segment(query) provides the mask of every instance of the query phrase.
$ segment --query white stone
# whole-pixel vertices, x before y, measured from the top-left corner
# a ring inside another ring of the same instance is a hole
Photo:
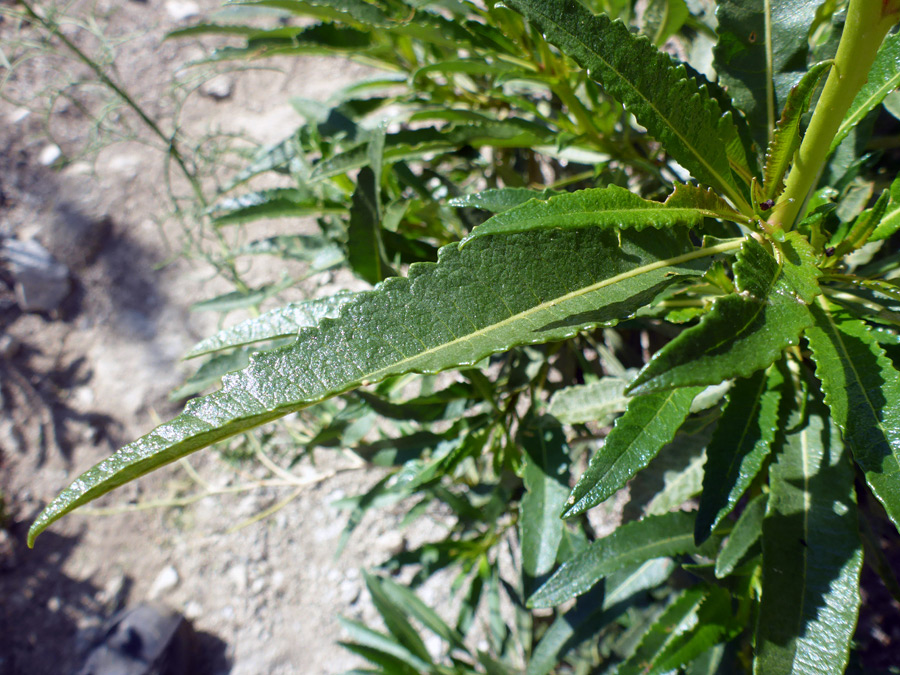
[[[55,163],[60,158],[62,153],[60,147],[54,144],[48,144],[41,149],[38,159],[40,163],[45,166],[49,166]]]
[[[163,594],[176,588],[180,580],[177,570],[173,566],[169,565],[161,570],[152,584],[148,595],[150,599],[157,599]]]
[[[199,5],[191,0],[168,0],[165,5],[167,13],[175,21],[181,21],[198,16],[200,12]]]

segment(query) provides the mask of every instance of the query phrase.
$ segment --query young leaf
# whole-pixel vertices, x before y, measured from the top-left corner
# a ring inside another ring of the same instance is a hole
[[[883,101],[888,94],[897,89],[900,84],[900,34],[894,34],[886,37],[880,48],[868,75],[868,79],[854,99],[849,110],[832,141],[830,150],[834,151],[847,136],[853,128],[863,120],[867,114]]]
[[[387,260],[381,234],[381,209],[379,201],[379,190],[376,180],[376,174],[372,167],[366,166],[359,172],[356,190],[353,195],[348,230],[348,261],[353,271],[373,286],[386,278],[396,274]]]
[[[475,363],[487,356],[516,346],[563,339],[598,324],[616,321],[631,314],[682,275],[696,275],[702,270],[702,258],[733,248],[733,242],[695,251],[684,230],[611,232],[594,229],[537,232],[473,242],[461,252],[456,244],[441,249],[438,262],[412,265],[407,278],[391,277],[374,291],[361,294],[343,307],[339,320],[324,319],[317,327],[301,330],[293,346],[257,354],[248,369],[224,378],[222,391],[191,401],[180,416],[131,444],[85,473],[46,508],[31,529],[32,539],[50,523],[80,505],[154,469],[215,442],[356,387],[407,372],[430,373]]]
[[[604,15],[594,15],[577,0],[508,0],[511,5],[540,27],[548,40],[581,65],[633,114],[640,123],[666,148],[666,152],[687,169],[701,182],[713,187],[726,196],[744,213],[749,212],[749,205],[734,179],[724,144],[738,134],[729,115],[723,115],[718,105],[683,67],[676,66],[668,56],[660,52],[645,38],[632,35],[624,24],[612,21]]]
[[[869,241],[876,241],[888,238],[900,229],[900,175],[892,183],[889,190],[890,198],[886,209],[881,221],[869,238]]]
[[[211,210],[213,223],[220,226],[246,223],[265,218],[294,217],[327,214],[346,214],[346,206],[338,202],[327,200],[311,195],[306,191],[293,188],[279,188],[254,192],[220,201]]]
[[[711,442],[707,448],[707,462],[704,468],[703,490],[696,521],[695,538],[698,544],[705,541],[725,516],[730,513],[761,468],[765,457],[769,454],[778,426],[779,405],[785,380],[781,369],[774,365],[768,372],[760,370],[748,379],[738,380],[727,395],[727,402]]]
[[[718,555],[715,566],[715,574],[717,578],[723,578],[729,575],[761,537],[763,519],[766,511],[768,495],[761,494],[750,501],[738,520],[731,534]]]
[[[606,424],[611,417],[626,410],[630,397],[623,393],[628,382],[617,377],[604,376],[598,381],[583,385],[576,385],[562,389],[554,393],[549,402],[547,412],[565,424],[580,424],[588,422],[596,422],[601,425]]]
[[[592,588],[600,579],[628,565],[633,565],[655,558],[678,555],[697,551],[693,541],[693,514],[682,512],[674,512],[660,516],[650,516],[642,520],[621,526],[605,538],[594,541],[590,546],[562,565],[554,574],[528,601],[529,606],[535,608],[556,606],[569,599],[583,594]]]
[[[563,194],[558,191],[549,189],[541,190],[535,190],[527,188],[515,188],[507,187],[489,189],[477,193],[464,195],[452,199],[447,202],[449,206],[465,208],[465,207],[482,209],[494,213],[501,213],[533,199],[545,200],[554,195]]]
[[[746,238],[734,265],[738,293],[719,298],[698,325],[684,331],[655,355],[630,386],[630,394],[641,394],[676,387],[717,384],[725,379],[748,376],[775,361],[785,348],[798,342],[800,333],[813,322],[807,306],[818,291],[818,271],[812,249],[804,239],[795,233],[790,233],[783,244],[780,263],[753,238]]]
[[[816,375],[821,382],[826,401],[834,418],[874,494],[881,502],[894,525],[900,529],[900,375],[864,322],[853,319],[842,312],[813,306],[812,313],[816,324],[806,332],[816,365]]]
[[[521,502],[522,558],[526,594],[530,594],[537,583],[541,583],[554,566],[557,558],[557,553],[565,525],[559,516],[569,492],[569,455],[565,437],[559,424],[552,417],[546,416],[538,420],[531,418],[524,424],[517,438],[526,455],[523,473],[523,480],[527,491]]]
[[[871,208],[864,211],[856,218],[845,238],[837,245],[834,255],[837,259],[856,250],[865,244],[879,225],[887,209],[889,198],[889,193],[886,189]]]
[[[595,227],[642,229],[646,227],[663,228],[678,225],[689,227],[699,226],[706,217],[721,218],[735,222],[748,223],[749,219],[733,209],[723,200],[709,191],[686,185],[676,185],[675,190],[664,203],[646,200],[623,188],[613,185],[605,188],[588,189],[552,196],[544,201],[532,200],[494,216],[478,227],[463,241],[463,245],[470,241],[485,236],[516,233],[539,229]]]
[[[624,485],[628,479],[648,464],[662,447],[671,440],[690,412],[691,403],[702,388],[689,387],[632,398],[625,412],[618,420],[603,445],[591,459],[588,468],[579,480],[568,499],[562,517],[569,518],[578,515],[604,501]]]
[[[792,71],[805,70],[808,47],[808,33],[821,0],[720,0],[717,4],[718,41],[714,51],[716,71],[738,108],[744,111],[756,141],[761,148],[767,146],[775,126],[777,111],[782,108],[788,90],[800,76]]]
[[[763,185],[762,200],[774,200],[783,191],[783,179],[801,141],[800,128],[801,118],[807,111],[820,81],[831,67],[833,62],[827,61],[815,65],[804,75],[799,84],[791,88],[772,140],[767,149]]]
[[[754,672],[760,675],[794,674],[823,675],[843,673],[846,666],[860,602],[859,579],[862,563],[862,548],[859,540],[852,465],[844,452],[839,433],[821,402],[810,396],[805,415],[795,415],[793,429],[770,472],[770,494],[763,529],[763,562],[762,595],[757,627]]]
[[[356,644],[340,643],[375,663],[382,663],[376,659],[381,656],[389,657],[388,661],[397,660],[406,667],[400,672],[410,672],[417,673],[430,672],[432,665],[430,657],[426,660],[419,657],[393,638],[373,630],[362,623],[339,617],[339,621],[342,627]],[[357,646],[372,652],[358,651],[352,648]],[[369,653],[376,658],[370,658]]]
[[[393,599],[382,590],[380,578],[366,572],[363,576],[373,602],[391,636],[410,652],[420,659],[427,662],[431,659],[427,648],[416,630],[408,620],[405,611],[393,601]]]
[[[205,354],[254,343],[279,338],[296,336],[301,328],[315,326],[324,318],[337,318],[340,308],[355,297],[356,293],[341,293],[330,297],[289,304],[225,329],[195,345],[185,358],[192,358]]]

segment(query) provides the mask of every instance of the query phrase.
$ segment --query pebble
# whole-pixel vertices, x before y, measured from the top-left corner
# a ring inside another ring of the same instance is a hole
[[[41,149],[37,160],[44,166],[51,166],[61,157],[62,153],[61,149],[56,144],[48,144]]]
[[[171,19],[175,21],[181,21],[195,17],[200,14],[200,10],[199,5],[191,0],[168,0],[165,5],[166,10]]]
[[[227,576],[234,586],[237,592],[242,592],[246,590],[248,582],[248,575],[246,566],[242,565],[234,565],[227,571]]]
[[[191,600],[186,603],[184,607],[184,616],[191,621],[195,620],[202,616],[203,612],[203,608],[201,604],[195,600]]]
[[[200,92],[205,96],[217,101],[227,100],[232,96],[234,88],[234,79],[229,75],[224,74],[213,77],[200,86]]]
[[[180,580],[177,570],[171,565],[162,569],[152,584],[148,595],[149,599],[157,599],[162,595],[176,588]]]
[[[61,607],[61,599],[57,596],[53,596],[48,600],[47,604],[47,608],[49,611],[54,613],[59,611]]]
[[[69,294],[71,287],[68,268],[54,259],[50,253],[38,242],[32,239],[24,241],[13,239],[6,239],[0,245],[0,259],[7,261],[13,279],[17,302],[24,312],[54,312]]]

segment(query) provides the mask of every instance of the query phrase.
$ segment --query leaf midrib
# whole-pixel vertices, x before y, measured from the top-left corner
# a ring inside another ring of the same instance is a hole
[[[679,138],[684,145],[707,170],[720,181],[720,187],[741,211],[745,211],[746,202],[743,198],[731,185],[731,181],[724,178],[706,161],[703,153],[698,153],[693,146],[660,111],[643,93],[631,84],[631,81],[576,35],[570,32],[546,14],[542,14],[547,21],[552,24],[597,57],[607,68],[615,74],[663,120],[667,123],[668,128]]]

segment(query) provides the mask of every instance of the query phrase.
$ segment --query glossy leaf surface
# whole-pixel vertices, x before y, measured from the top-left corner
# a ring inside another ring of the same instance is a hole
[[[632,398],[625,412],[617,421],[602,447],[594,454],[587,469],[578,481],[567,502],[563,517],[568,518],[580,514],[605,500],[625,485],[626,481],[648,464],[664,445],[673,439],[678,429],[690,412],[691,403],[696,395],[702,390],[698,387],[689,387]]]
[[[759,541],[762,535],[762,525],[767,506],[768,495],[758,495],[749,502],[734,527],[731,534],[717,557],[715,567],[715,574],[719,579],[729,575],[753,546]]]
[[[852,466],[844,450],[837,427],[830,423],[828,412],[820,401],[808,400],[806,415],[795,415],[793,428],[770,473],[770,494],[763,529],[763,562],[762,595],[756,638],[756,657],[753,671],[758,675],[800,674],[813,675],[841,675],[846,666],[860,602],[859,579],[862,563],[862,548],[859,541]]]

